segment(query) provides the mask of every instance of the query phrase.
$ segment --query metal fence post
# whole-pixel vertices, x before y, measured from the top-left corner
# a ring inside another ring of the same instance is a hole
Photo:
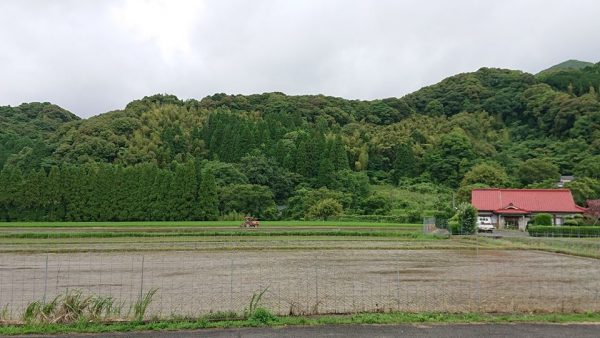
[[[98,275],[99,273],[98,291],[98,296],[102,295],[101,294],[102,278],[103,263],[102,260],[102,254],[99,254],[100,260],[99,269]]]
[[[479,235],[476,229],[476,271],[477,279],[476,284],[477,286],[476,290],[477,294],[477,312],[481,311],[481,283],[480,278],[481,280],[479,265],[479,257],[478,253],[479,245]]]
[[[337,286],[335,266],[335,263],[332,262],[331,265],[332,263],[331,270],[332,268],[333,295],[334,293],[333,300],[333,305],[334,313],[338,313]]]
[[[352,300],[353,312],[356,312],[356,307],[355,290],[355,281],[353,278],[352,283]]]
[[[315,300],[315,313],[318,314],[319,310],[318,311],[319,302],[319,298],[318,291],[319,293],[318,278],[318,269],[317,264],[315,259]]]
[[[229,305],[230,311],[234,311],[233,306],[233,257],[230,262],[230,294]]]
[[[46,255],[45,264],[45,268],[44,285],[43,304],[46,304],[47,287],[48,277],[48,254]]]
[[[143,298],[143,291],[144,273],[144,264],[145,256],[143,255],[142,254],[141,271],[140,289],[140,302]]]
[[[400,311],[400,273],[398,269],[397,271],[397,278],[396,282],[397,286],[397,311]]]

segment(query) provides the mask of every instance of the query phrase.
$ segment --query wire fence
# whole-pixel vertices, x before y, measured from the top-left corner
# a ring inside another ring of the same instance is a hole
[[[565,312],[600,311],[600,261],[596,259],[534,250],[507,250],[487,249],[476,236],[473,247],[447,250],[314,250],[232,251],[154,251],[141,253],[123,252],[84,252],[36,254],[0,254],[0,306],[6,318],[19,318],[32,301],[46,302],[70,290],[77,290],[85,294],[111,297],[122,303],[126,310],[151,289],[157,290],[146,316],[166,317],[174,315],[195,317],[216,312],[230,311],[241,313],[248,308],[251,297],[265,291],[259,305],[279,315],[399,311],[414,312]],[[589,245],[589,252],[600,254],[597,238],[581,243],[565,240],[565,248]]]

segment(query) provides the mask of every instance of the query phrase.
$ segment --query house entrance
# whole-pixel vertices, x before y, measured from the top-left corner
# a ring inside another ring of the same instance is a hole
[[[520,217],[516,217],[512,216],[513,217],[508,216],[510,217],[505,217],[505,227],[508,229],[519,229],[519,223]]]

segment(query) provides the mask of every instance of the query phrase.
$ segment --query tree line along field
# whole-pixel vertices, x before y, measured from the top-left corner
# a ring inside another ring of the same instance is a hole
[[[266,220],[283,219],[323,219],[339,217],[343,211],[350,220],[368,216],[373,220],[380,218],[402,223],[419,222],[424,214],[434,215],[439,207],[447,204],[450,198],[447,190],[426,184],[416,185],[410,189],[381,185],[371,185],[363,174],[347,172],[347,179],[341,192],[322,187],[318,189],[300,188],[287,200],[276,198],[266,186],[251,184],[231,184],[232,177],[242,175],[234,166],[209,162],[188,162],[182,165],[173,164],[172,169],[161,169],[153,165],[119,168],[109,166],[53,167],[47,176],[44,171],[32,171],[23,175],[18,171],[4,170],[0,174],[4,198],[0,214],[1,221],[17,222],[26,220],[41,221],[130,221],[169,220],[173,221],[194,220],[241,219],[247,213]]]

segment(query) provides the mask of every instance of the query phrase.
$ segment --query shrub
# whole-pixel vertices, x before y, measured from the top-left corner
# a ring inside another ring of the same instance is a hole
[[[462,234],[472,234],[475,232],[476,228],[477,214],[477,210],[474,206],[469,203],[463,203],[459,205],[457,213],[457,220]]]
[[[376,215],[374,214],[384,215],[388,213],[391,209],[392,205],[390,200],[384,196],[376,194],[374,194],[362,200],[361,205],[362,210],[363,214],[370,215]]]
[[[448,229],[450,233],[454,235],[458,235],[462,233],[460,226],[457,220],[451,220],[449,221],[448,222]]]
[[[266,324],[264,325],[278,321],[278,318],[268,310],[260,307],[255,309],[248,319],[253,322],[260,324]]]
[[[566,217],[564,223],[565,226],[579,226],[592,225],[594,224],[589,224],[587,223],[587,219],[582,215],[574,215],[572,216]]]
[[[587,226],[567,227],[545,226],[532,226],[528,227],[529,236],[536,237],[600,237],[600,226]]]
[[[532,224],[534,225],[543,226],[548,226],[552,225],[552,220],[553,218],[551,214],[545,213],[542,213],[534,215]]]
[[[578,221],[574,219],[570,218],[568,219],[566,219],[564,223],[565,226],[578,226],[580,225]]]
[[[342,213],[343,209],[342,205],[336,200],[331,198],[327,198],[319,202],[312,207],[308,211],[308,218],[315,219],[313,218],[321,219],[325,221],[330,217],[338,215]]]
[[[408,222],[411,223],[418,223],[423,222],[423,215],[421,211],[417,209],[410,209],[407,214]]]

